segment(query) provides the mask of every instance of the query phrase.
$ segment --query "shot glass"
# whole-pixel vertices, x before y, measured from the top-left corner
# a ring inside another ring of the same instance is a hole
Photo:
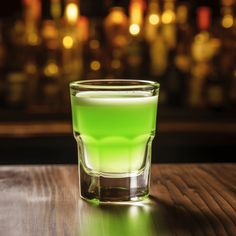
[[[78,151],[78,162],[80,191],[80,195],[83,199],[98,203],[99,202],[105,202],[141,201],[147,197],[149,192],[149,186],[151,159],[151,145],[155,134],[157,107],[159,91],[159,84],[153,81],[137,80],[125,80],[121,79],[111,80],[83,80],[70,83],[70,88],[73,131],[77,143]]]

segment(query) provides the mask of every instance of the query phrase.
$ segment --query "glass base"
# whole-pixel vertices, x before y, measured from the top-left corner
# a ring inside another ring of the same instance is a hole
[[[147,198],[149,191],[149,166],[145,168],[143,172],[136,176],[117,178],[99,176],[89,175],[84,169],[81,162],[79,166],[80,190],[80,197],[91,202],[98,203],[115,203],[126,202],[141,201]]]

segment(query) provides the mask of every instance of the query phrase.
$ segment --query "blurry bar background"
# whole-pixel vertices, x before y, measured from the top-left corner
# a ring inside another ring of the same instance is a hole
[[[157,81],[161,84],[157,130],[153,146],[153,162],[234,162],[236,136],[236,5],[234,0],[200,1],[188,0],[99,0],[95,1],[59,0],[15,0],[4,3],[0,9],[0,158],[0,164],[41,163],[76,163],[76,144],[72,136],[69,91],[68,83],[74,80],[89,79],[130,78]]]

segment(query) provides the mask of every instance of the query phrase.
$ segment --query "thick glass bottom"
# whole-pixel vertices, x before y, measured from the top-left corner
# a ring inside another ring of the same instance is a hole
[[[108,177],[89,175],[84,169],[82,164],[80,163],[79,167],[80,189],[80,194],[82,198],[91,202],[98,203],[115,203],[126,202],[141,201],[147,198],[149,191],[149,166],[146,166],[143,172],[142,172],[136,176],[125,177],[119,178],[112,178],[112,176]]]

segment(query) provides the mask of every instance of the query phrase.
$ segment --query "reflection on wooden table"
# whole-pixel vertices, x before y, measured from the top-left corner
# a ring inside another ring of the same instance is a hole
[[[130,235],[141,236],[192,235],[227,235],[234,236],[236,232],[236,188],[236,164],[192,164],[164,165],[152,165],[151,194],[149,199],[144,202],[133,204],[109,205],[105,204],[99,205],[93,205],[84,201],[79,198],[77,167],[73,165],[0,166],[0,235],[9,236],[15,235],[20,236],[64,235],[75,236],[123,236]]]

